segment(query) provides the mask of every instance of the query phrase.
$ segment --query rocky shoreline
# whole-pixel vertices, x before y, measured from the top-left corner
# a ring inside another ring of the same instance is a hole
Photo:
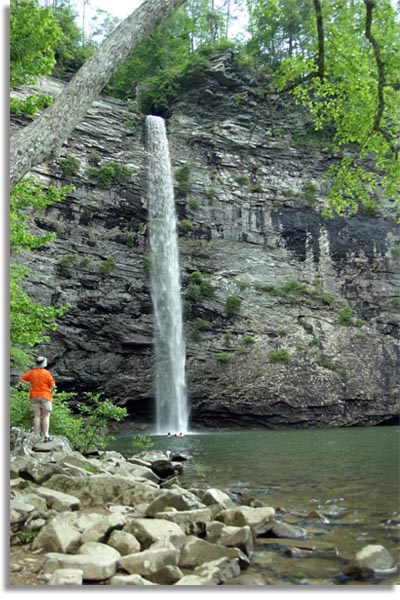
[[[85,456],[73,450],[65,437],[57,436],[53,441],[44,443],[22,429],[12,428],[10,434],[10,585],[108,585],[113,586],[136,585],[267,585],[273,583],[267,568],[261,573],[255,570],[253,562],[255,545],[273,542],[281,545],[288,559],[315,554],[337,557],[343,580],[366,581],[372,577],[383,578],[396,572],[397,567],[392,556],[383,546],[370,544],[362,548],[351,561],[340,560],[337,547],[319,544],[311,531],[284,521],[284,509],[264,505],[258,500],[250,499],[240,502],[232,494],[216,488],[184,488],[179,477],[188,458],[178,453],[149,450],[127,457],[117,452],[96,452]],[[315,514],[309,517],[323,521],[323,515]]]

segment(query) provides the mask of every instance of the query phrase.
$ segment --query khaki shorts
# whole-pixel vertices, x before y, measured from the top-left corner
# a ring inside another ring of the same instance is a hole
[[[33,411],[36,409],[43,409],[47,411],[49,414],[52,410],[52,402],[51,402],[45,398],[41,397],[34,397],[30,399],[30,406]]]

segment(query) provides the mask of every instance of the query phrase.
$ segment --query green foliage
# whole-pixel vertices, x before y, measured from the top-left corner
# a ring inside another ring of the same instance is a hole
[[[201,318],[197,318],[194,322],[193,326],[194,330],[201,331],[203,331],[210,330],[211,326],[210,322],[206,320]]]
[[[133,437],[131,448],[134,454],[137,454],[143,451],[151,450],[154,446],[153,440],[150,437],[143,434],[138,434]]]
[[[250,178],[247,176],[242,175],[235,177],[235,181],[241,186],[248,186],[250,183]]]
[[[190,283],[198,285],[202,284],[203,278],[202,274],[198,271],[194,271],[190,274],[189,279]]]
[[[200,204],[198,200],[194,199],[190,199],[188,202],[188,206],[191,210],[195,211],[199,210],[200,206]]]
[[[10,242],[13,255],[16,254],[23,248],[28,249],[34,249],[39,248],[56,237],[54,233],[50,233],[39,236],[30,233],[26,227],[33,211],[39,211],[56,202],[62,201],[73,188],[73,186],[65,186],[61,188],[54,186],[49,186],[46,190],[41,182],[32,177],[25,177],[11,190],[10,197]]]
[[[215,357],[218,362],[222,362],[224,363],[229,361],[231,357],[231,354],[227,352],[220,352],[222,353],[217,353],[216,352]]]
[[[37,536],[39,532],[40,531],[33,531],[29,529],[25,528],[22,528],[18,533],[17,535],[18,539],[21,544],[29,544],[33,542]]]
[[[32,115],[37,114],[41,109],[46,107],[53,103],[53,97],[47,94],[41,94],[39,95],[30,95],[23,100],[13,97],[10,98],[10,112],[15,114]]]
[[[317,187],[313,182],[309,181],[308,181],[304,183],[303,188],[303,192],[305,201],[310,205],[314,204],[316,200],[316,193],[318,188]]]
[[[67,305],[57,308],[50,306],[43,306],[39,303],[33,301],[23,288],[24,282],[31,272],[28,268],[12,260],[10,264],[10,360],[12,365],[24,368],[32,361],[35,345],[49,341],[47,333],[56,329],[56,319],[62,316],[69,307]],[[23,249],[33,250],[41,247],[46,243],[50,242],[54,237],[52,233],[36,236],[28,231],[29,218],[32,211],[43,209],[54,202],[63,200],[72,187],[58,188],[52,185],[45,191],[42,184],[30,176],[19,182],[10,192],[10,242],[12,254],[16,255]]]
[[[185,218],[185,219],[180,220],[178,224],[179,230],[183,232],[188,232],[193,230],[193,224],[190,220]]]
[[[303,52],[296,52],[282,59],[274,78],[274,86],[279,89],[291,88],[295,100],[307,109],[312,116],[315,130],[333,130],[332,150],[343,157],[331,165],[326,175],[330,185],[328,200],[324,215],[329,217],[335,212],[340,215],[353,214],[364,204],[370,212],[372,205],[379,205],[379,198],[385,197],[400,203],[400,170],[398,166],[398,140],[400,136],[400,91],[398,85],[400,74],[400,65],[397,59],[400,52],[400,41],[396,11],[390,0],[351,3],[344,0],[322,3],[322,17],[324,25],[324,76],[315,76],[321,65],[316,63],[317,33],[314,14],[308,22],[307,41]],[[367,36],[367,5],[371,8],[371,30]]]
[[[98,167],[89,167],[87,171],[89,177],[95,179],[100,187],[109,188],[114,184],[124,183],[128,182],[134,170],[118,162],[111,162]]]
[[[91,55],[94,51],[95,45],[92,40],[84,40],[83,32],[76,23],[78,13],[76,9],[69,5],[69,0],[52,2],[52,13],[58,24],[62,32],[61,38],[57,40],[53,46],[56,60],[56,65],[52,73],[53,75],[58,76],[62,75],[67,72],[76,72]]]
[[[88,403],[84,404],[79,403],[78,407],[81,417],[80,421],[81,425],[79,434],[72,442],[74,446],[79,445],[79,450],[84,452],[92,446],[102,450],[108,446],[113,437],[108,435],[104,435],[104,428],[108,425],[110,421],[120,421],[127,417],[127,408],[117,406],[107,399],[102,401],[99,394],[95,394],[87,392],[84,394]]]
[[[289,279],[288,281],[278,285],[269,284],[259,285],[255,288],[261,291],[267,292],[273,296],[279,296],[291,302],[303,302],[310,305],[315,305],[309,300],[307,300],[307,296],[326,305],[330,305],[333,300],[333,296],[325,291],[319,286],[313,287],[309,287],[295,279]]]
[[[110,257],[100,262],[100,272],[102,276],[106,276],[111,274],[114,270],[116,266],[116,263],[113,257]]]
[[[51,415],[51,430],[53,434],[67,437],[74,449],[84,452],[92,446],[102,449],[106,448],[112,440],[112,436],[104,435],[104,428],[112,421],[120,421],[128,415],[125,408],[113,405],[111,401],[107,400],[102,401],[99,394],[83,393],[87,404],[77,403],[78,414],[73,413],[70,403],[76,398],[76,394],[72,392],[62,392],[53,390],[53,409]],[[26,386],[19,384],[10,390],[10,426],[30,429],[32,423],[32,412],[29,405],[29,393]]]
[[[339,323],[342,325],[347,326],[351,325],[353,317],[353,311],[351,307],[349,306],[345,306],[342,310],[339,315]]]
[[[303,284],[294,279],[291,279],[281,285],[281,292],[283,296],[287,296],[300,294],[306,290],[306,288],[305,284]]]
[[[324,355],[320,354],[317,358],[317,363],[324,368],[335,371],[337,369],[337,365]]]
[[[200,284],[200,290],[202,299],[203,298],[210,298],[214,297],[215,293],[215,289],[211,282],[207,280],[203,280]]]
[[[216,191],[214,188],[206,188],[204,192],[207,198],[210,200],[215,197]]]
[[[54,44],[62,37],[62,30],[53,15],[51,9],[40,7],[36,0],[11,0],[10,5],[10,83],[11,87],[27,83],[32,83],[42,76],[50,74],[55,62]]]
[[[250,345],[255,343],[255,341],[253,337],[247,334],[243,336],[243,343],[247,345]]]
[[[64,176],[68,175],[75,176],[79,174],[80,160],[76,157],[72,156],[68,156],[67,158],[60,160],[59,166]]]
[[[226,299],[226,310],[229,315],[237,315],[240,313],[241,305],[242,301],[241,300],[237,295],[233,294]]]
[[[263,190],[262,185],[261,183],[256,183],[249,186],[249,191],[253,193],[260,192],[264,191]]]
[[[70,277],[72,273],[73,268],[76,266],[78,258],[76,255],[72,254],[68,254],[63,257],[58,263],[59,274],[68,277]]]
[[[291,362],[292,359],[287,349],[283,348],[279,348],[281,349],[274,350],[270,350],[268,354],[271,362],[274,363],[280,362],[287,363]]]
[[[190,180],[191,164],[187,164],[179,167],[175,170],[175,177],[178,183],[178,189],[180,193],[184,196],[186,196],[190,193],[192,185]]]
[[[204,298],[212,298],[215,294],[215,289],[211,282],[204,278],[202,274],[198,271],[195,271],[190,274],[189,279],[189,284],[186,289],[185,294],[185,299],[194,303],[199,301]]]

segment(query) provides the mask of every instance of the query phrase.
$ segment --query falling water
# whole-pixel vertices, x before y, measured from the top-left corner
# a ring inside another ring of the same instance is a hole
[[[148,198],[150,225],[151,273],[151,289],[154,317],[154,346],[156,374],[155,378],[156,410],[156,423],[157,433],[167,433],[186,432],[188,427],[188,408],[185,378],[185,346],[182,321],[182,305],[180,292],[179,259],[177,239],[175,206],[168,143],[163,118],[148,116],[146,120],[148,160]]]

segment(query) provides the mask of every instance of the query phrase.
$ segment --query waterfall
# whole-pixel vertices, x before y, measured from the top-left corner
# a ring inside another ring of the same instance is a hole
[[[151,261],[151,290],[153,309],[154,344],[155,364],[156,429],[159,434],[168,433],[187,432],[189,416],[185,377],[185,344],[183,331],[181,291],[179,271],[179,258],[176,227],[177,227],[169,151],[164,121],[161,117],[147,116],[146,121],[148,159],[148,200]]]

